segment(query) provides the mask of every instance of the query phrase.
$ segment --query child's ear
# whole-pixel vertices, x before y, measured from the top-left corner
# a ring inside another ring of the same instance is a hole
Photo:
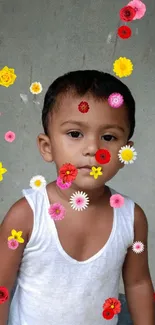
[[[43,135],[42,133],[38,135],[37,140],[37,144],[41,155],[46,162],[52,162],[53,160],[52,154],[52,150],[50,141],[49,137],[44,134]]]

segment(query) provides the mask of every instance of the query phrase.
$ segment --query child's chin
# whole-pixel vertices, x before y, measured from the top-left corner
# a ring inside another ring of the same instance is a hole
[[[82,191],[88,191],[92,190],[94,191],[102,187],[103,185],[104,187],[104,182],[103,178],[99,180],[100,179],[95,179],[90,176],[89,177],[91,178],[83,178],[83,180],[79,179],[81,180],[76,179],[76,181],[74,183],[77,188]]]

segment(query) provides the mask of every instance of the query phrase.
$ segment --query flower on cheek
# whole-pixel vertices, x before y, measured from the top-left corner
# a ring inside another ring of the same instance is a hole
[[[101,164],[107,164],[110,160],[111,156],[109,151],[105,149],[100,149],[96,152],[95,157],[96,161]]]
[[[75,180],[76,177],[78,173],[78,171],[75,166],[69,163],[65,164],[60,168],[59,173],[60,178],[65,182],[70,182],[74,180]]]
[[[108,320],[109,320],[113,318],[115,314],[114,315],[113,309],[109,308],[105,308],[107,309],[103,310],[102,314],[103,318],[107,319]]]
[[[0,304],[1,304],[5,302],[9,299],[9,292],[7,288],[5,287],[0,287]]]
[[[83,101],[78,105],[79,112],[80,111],[82,113],[87,113],[89,109],[89,106],[87,102]]]
[[[13,142],[14,141],[16,136],[14,132],[10,131],[7,132],[7,134],[6,132],[4,137],[7,142]]]
[[[128,21],[132,21],[134,18],[136,14],[136,12],[134,8],[130,6],[127,6],[123,7],[120,11],[120,19],[127,22]]]
[[[119,37],[123,39],[127,39],[131,37],[132,33],[131,28],[127,26],[122,26],[118,28],[117,33]]]
[[[137,253],[138,254],[143,252],[144,250],[144,245],[141,241],[137,241],[133,243],[132,248],[133,252]]]
[[[116,314],[120,313],[121,309],[121,304],[119,300],[115,298],[110,298],[106,299],[104,304],[103,307],[105,311],[108,307],[109,308],[112,309],[114,313],[115,314]]]
[[[133,20],[140,19],[145,15],[146,10],[146,6],[142,1],[138,0],[132,0],[134,1],[130,1],[128,4],[128,6],[130,6],[134,9],[136,13],[133,19]]]
[[[120,208],[124,203],[124,197],[118,194],[115,194],[111,196],[110,199],[110,206],[114,208]]]
[[[72,208],[76,210],[81,211],[87,208],[89,203],[89,198],[87,194],[83,192],[77,191],[79,192],[74,193],[70,198],[70,203]]]
[[[94,180],[95,179],[99,178],[97,177],[103,174],[101,171],[101,167],[96,168],[96,166],[95,168],[93,165],[92,170],[90,173],[91,176],[94,176]]]
[[[70,187],[72,184],[72,182],[65,182],[59,177],[57,177],[57,179],[56,183],[58,187],[62,189],[66,189]]]
[[[132,164],[137,158],[137,153],[136,153],[134,148],[127,145],[122,147],[121,148],[119,151],[118,156],[120,161],[125,164],[130,164],[128,163]]]
[[[49,214],[53,220],[62,220],[64,218],[66,211],[64,207],[59,203],[53,203],[55,204],[51,204],[48,211],[49,213]]]

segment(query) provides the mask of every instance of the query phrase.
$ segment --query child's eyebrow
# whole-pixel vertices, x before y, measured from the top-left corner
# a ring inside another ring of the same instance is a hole
[[[102,125],[101,128],[104,129],[111,129],[113,128],[118,129],[124,133],[125,132],[124,128],[116,124],[104,124],[106,125]],[[64,122],[59,126],[62,126],[66,124],[74,124],[80,126],[87,127],[89,126],[85,123],[80,121],[69,120]]]

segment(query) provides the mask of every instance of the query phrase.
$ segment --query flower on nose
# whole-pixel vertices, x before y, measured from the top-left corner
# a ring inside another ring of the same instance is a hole
[[[101,171],[101,167],[96,168],[96,166],[95,168],[93,165],[92,170],[90,173],[91,176],[94,176],[94,180],[95,179],[99,178],[97,177],[103,174]]]
[[[77,168],[73,165],[69,163],[64,164],[61,168],[60,167],[59,174],[60,178],[64,181],[62,182],[73,182],[71,181],[75,180],[76,177],[78,172]]]
[[[106,149],[100,149],[96,152],[95,157],[96,161],[101,164],[107,164],[110,160],[111,156],[109,151]]]

